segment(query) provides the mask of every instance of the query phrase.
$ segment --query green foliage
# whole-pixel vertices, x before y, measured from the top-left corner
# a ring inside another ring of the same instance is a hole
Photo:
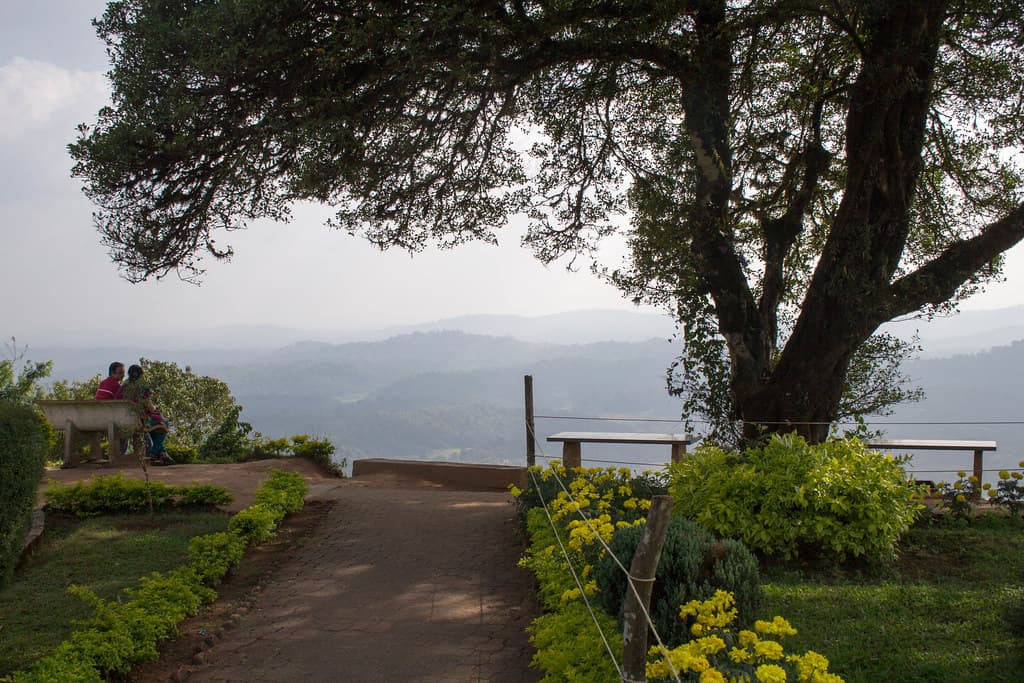
[[[582,603],[574,602],[561,611],[540,615],[528,629],[535,651],[531,666],[546,672],[540,683],[593,683],[599,681],[615,681],[619,678],[594,622],[595,617],[617,660],[621,658],[622,646],[622,635],[614,620],[600,610],[596,610],[593,618]]]
[[[1012,516],[1017,516],[1024,512],[1024,485],[1022,481],[1024,477],[1021,472],[1001,470],[998,475],[999,479],[994,488],[988,488],[989,499],[992,504],[1003,507]],[[1024,460],[1017,464],[1024,469]]]
[[[308,492],[308,485],[303,477],[295,472],[290,472],[274,469],[271,477],[260,489],[255,495],[254,503],[279,508],[284,515],[291,514],[302,508],[305,496]]]
[[[167,452],[177,464],[187,464],[196,463],[199,459],[199,452],[195,447],[187,446],[173,442],[165,442],[165,447]]]
[[[198,375],[188,366],[181,368],[175,363],[141,358],[140,363],[145,371],[141,383],[151,390],[163,416],[171,423],[172,435],[169,439],[187,447],[198,448],[228,420],[231,415],[241,411],[226,383],[213,377]]]
[[[963,471],[959,471],[957,480],[950,483],[944,482],[937,482],[936,491],[942,499],[942,506],[949,511],[954,519],[962,521],[970,517],[973,511],[977,496],[981,489],[980,483],[975,475],[969,476]]]
[[[176,506],[218,506],[229,505],[233,500],[233,496],[223,487],[205,484],[195,484],[171,488],[176,499]]]
[[[202,257],[229,258],[232,251],[218,235],[260,218],[284,219],[296,199],[334,203],[333,224],[383,246],[414,250],[478,239],[491,242],[517,213],[531,220],[524,240],[544,262],[591,253],[604,237],[625,237],[630,257],[614,272],[594,265],[631,299],[665,307],[682,326],[689,374],[714,386],[709,411],[766,425],[798,423],[818,441],[843,407],[847,371],[859,367],[858,351],[881,324],[905,314],[948,308],[1000,274],[1003,253],[1023,237],[1024,163],[1015,151],[1024,145],[1019,113],[1024,70],[1018,60],[1024,23],[1016,1],[988,0],[836,3],[654,3],[649,7],[511,3],[493,11],[462,11],[458,3],[307,5],[283,15],[277,2],[173,3],[124,0],[110,5],[96,28],[110,50],[113,100],[71,146],[75,174],[97,206],[97,224],[113,258],[133,281],[176,272],[199,278]],[[900,351],[882,343],[881,377],[857,385],[874,394],[848,405],[869,407],[908,395],[885,369]],[[522,145],[521,130],[530,130],[534,144]]]
[[[526,513],[526,523],[530,544],[518,565],[531,570],[536,577],[539,600],[546,610],[554,611],[563,605],[562,595],[576,587],[563,554],[559,551],[558,539],[543,509],[533,508]]]
[[[277,508],[260,504],[251,506],[241,511],[234,516],[229,523],[229,531],[238,535],[245,540],[247,544],[263,543],[270,539],[276,526],[278,515]]]
[[[347,460],[343,459],[337,464],[332,457],[336,451],[335,445],[329,439],[314,439],[307,435],[293,435],[291,439],[291,444],[290,448],[292,455],[309,459],[325,468],[329,473],[339,478],[344,477],[344,469]]]
[[[204,585],[211,586],[219,585],[226,573],[241,562],[246,545],[245,539],[241,535],[229,532],[220,532],[194,538],[190,541],[188,549],[189,566],[193,569],[197,577]]]
[[[208,462],[240,462],[248,459],[253,447],[249,435],[252,431],[252,425],[239,419],[242,408],[238,406],[233,406],[213,433],[206,438],[199,447],[198,454],[201,461]]]
[[[526,489],[516,492],[516,504],[520,514],[524,515],[534,508],[557,499],[564,490],[587,485],[593,488],[596,495],[607,499],[609,507],[624,511],[620,503],[629,498],[646,499],[666,493],[668,489],[668,477],[662,474],[646,471],[636,475],[627,468],[582,468],[568,469],[553,466],[547,469],[539,467],[532,468],[533,474]],[[627,514],[622,519],[635,520],[636,514]]]
[[[893,558],[899,537],[909,528],[922,506],[913,502],[916,491],[904,472],[900,459],[868,450],[857,440],[830,441],[812,446],[796,435],[773,436],[767,444],[738,453],[711,446],[701,446],[684,461],[671,466],[672,486],[676,512],[718,535],[740,539],[752,549],[765,554],[789,558],[822,554],[840,559],[850,555],[872,561]]]
[[[741,618],[740,624],[747,627],[763,605],[757,562],[753,555],[741,542],[730,539],[719,540],[689,520],[681,517],[675,517],[670,521],[656,572],[652,591],[650,613],[658,633],[667,646],[678,646],[690,640],[689,628],[679,617],[679,606],[694,600],[711,600],[718,589],[732,593]],[[625,574],[607,553],[597,564],[595,571],[601,603],[607,613],[617,615],[621,630],[624,606],[629,592]],[[628,568],[644,530],[641,526],[618,529],[609,544],[613,554]]]
[[[50,427],[38,413],[29,408],[6,401],[0,401],[0,589],[7,585],[19,560],[22,546],[36,500],[37,491],[44,472],[45,458],[49,443]]]
[[[41,660],[30,670],[17,672],[10,679],[12,683],[53,683],[58,680],[64,683],[104,683],[105,679],[94,665],[92,658],[70,641],[62,643],[51,655]]]
[[[347,460],[343,459],[336,463],[332,456],[336,453],[336,446],[328,439],[316,439],[303,434],[285,438],[269,439],[258,436],[253,442],[251,458],[255,459],[289,457],[302,457],[318,464],[332,475],[341,478],[345,476],[343,468],[347,465]]]
[[[49,376],[52,370],[53,362],[33,362],[24,360],[25,348],[19,350],[15,339],[12,336],[10,344],[5,344],[10,357],[0,360],[0,402],[6,402],[22,405],[28,405],[33,400],[40,397],[43,391],[39,383]]]
[[[543,682],[574,681],[581,683],[585,681],[614,680],[615,673],[591,616],[580,601],[565,602],[562,595],[576,587],[547,516],[542,508],[536,506],[525,513],[530,544],[519,565],[530,569],[536,575],[538,596],[548,613],[537,618],[529,629],[531,641],[536,649],[532,664],[546,673]],[[621,630],[612,618],[597,609],[596,614],[602,630],[610,640],[617,652],[621,652]]]
[[[184,505],[195,506],[225,505],[232,501],[231,495],[221,487],[209,485],[198,485],[178,487],[168,486],[160,482],[149,482],[138,479],[126,479],[120,472],[114,475],[94,477],[87,482],[77,482],[73,484],[53,483],[44,492],[48,509],[57,512],[86,516],[114,512],[140,512],[150,509],[151,503],[154,510],[165,510]]]
[[[88,380],[82,381],[74,381],[60,380],[54,381],[44,393],[43,398],[49,400],[93,400],[102,380],[101,376],[97,374]]]

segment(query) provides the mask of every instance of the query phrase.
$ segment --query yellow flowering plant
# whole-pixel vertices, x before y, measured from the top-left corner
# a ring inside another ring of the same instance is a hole
[[[645,523],[652,493],[664,492],[664,485],[654,473],[635,475],[627,468],[576,468],[568,470],[559,463],[553,463],[547,468],[530,468],[527,490],[509,487],[524,514],[543,503],[558,527],[559,536],[577,564],[591,568],[605,552],[604,547],[611,539],[617,529],[630,526],[641,526]],[[580,598],[578,587],[566,590],[566,599]],[[595,586],[589,594],[597,591]]]
[[[1021,472],[1002,470],[998,473],[999,479],[994,487],[986,486],[989,498],[992,503],[1005,508],[1010,515],[1015,517],[1024,512],[1024,476]],[[1018,463],[1019,467],[1024,468],[1024,459]]]
[[[680,616],[689,626],[693,639],[664,653],[659,647],[650,647],[646,675],[650,681],[672,680],[672,668],[684,680],[702,683],[735,682],[781,683],[787,681],[814,683],[842,683],[842,678],[828,671],[829,662],[823,655],[810,651],[803,654],[786,654],[780,640],[797,632],[784,618],[777,616],[770,620],[755,621],[753,630],[736,628],[735,623],[738,615],[733,594],[719,589],[711,599],[703,601],[695,600],[681,606]]]
[[[957,472],[958,479],[952,482],[940,481],[936,486],[936,492],[942,500],[942,507],[949,511],[953,518],[957,520],[966,520],[972,514],[974,504],[981,489],[981,485],[977,477],[967,475],[965,471]]]

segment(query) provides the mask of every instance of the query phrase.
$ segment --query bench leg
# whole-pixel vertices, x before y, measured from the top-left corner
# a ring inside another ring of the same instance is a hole
[[[89,436],[89,451],[88,460],[95,463],[101,461],[103,458],[103,454],[101,446],[101,433],[97,432],[91,432]]]
[[[974,450],[973,467],[973,474],[977,479],[974,496],[976,498],[981,498],[981,491],[983,468],[983,450]]]
[[[569,469],[581,467],[581,444],[578,442],[563,442],[562,465]]]
[[[108,446],[107,457],[110,463],[113,464],[120,461],[122,457],[116,425],[111,423],[108,428]]]
[[[64,463],[61,468],[73,468],[79,465],[79,460],[75,446],[76,438],[76,432],[75,427],[72,421],[68,420],[64,427]]]

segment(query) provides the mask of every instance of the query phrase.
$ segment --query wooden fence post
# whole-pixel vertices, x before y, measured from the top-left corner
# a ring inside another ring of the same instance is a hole
[[[525,404],[526,446],[526,452],[527,466],[531,467],[535,465],[535,454],[536,456],[533,390],[533,380],[532,375],[524,375]]]
[[[622,673],[622,683],[646,683],[646,663],[648,624],[645,614],[649,609],[653,583],[671,515],[672,498],[669,494],[652,497],[645,528],[632,560],[627,581],[631,578],[636,590],[631,589],[627,582],[627,594],[624,609],[624,624],[623,635],[624,647]]]

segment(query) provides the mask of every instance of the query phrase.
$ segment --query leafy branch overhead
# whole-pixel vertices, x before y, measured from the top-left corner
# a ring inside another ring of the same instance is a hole
[[[1020,0],[827,0],[587,2],[370,2],[274,0],[118,0],[96,24],[111,53],[114,101],[70,148],[105,242],[128,279],[202,274],[202,256],[230,257],[222,234],[260,217],[285,218],[294,200],[326,201],[337,209],[333,224],[381,245],[411,249],[494,238],[514,214],[532,220],[525,240],[545,262],[592,248],[605,236],[624,231],[630,243],[629,261],[606,274],[631,298],[668,305],[684,327],[686,372],[705,381],[724,379],[725,407],[698,399],[692,407],[746,422],[748,437],[761,431],[754,423],[794,425],[814,439],[839,415],[851,360],[881,324],[898,316],[946,309],[999,274],[1001,254],[1024,237],[1021,179],[1024,8]]]

